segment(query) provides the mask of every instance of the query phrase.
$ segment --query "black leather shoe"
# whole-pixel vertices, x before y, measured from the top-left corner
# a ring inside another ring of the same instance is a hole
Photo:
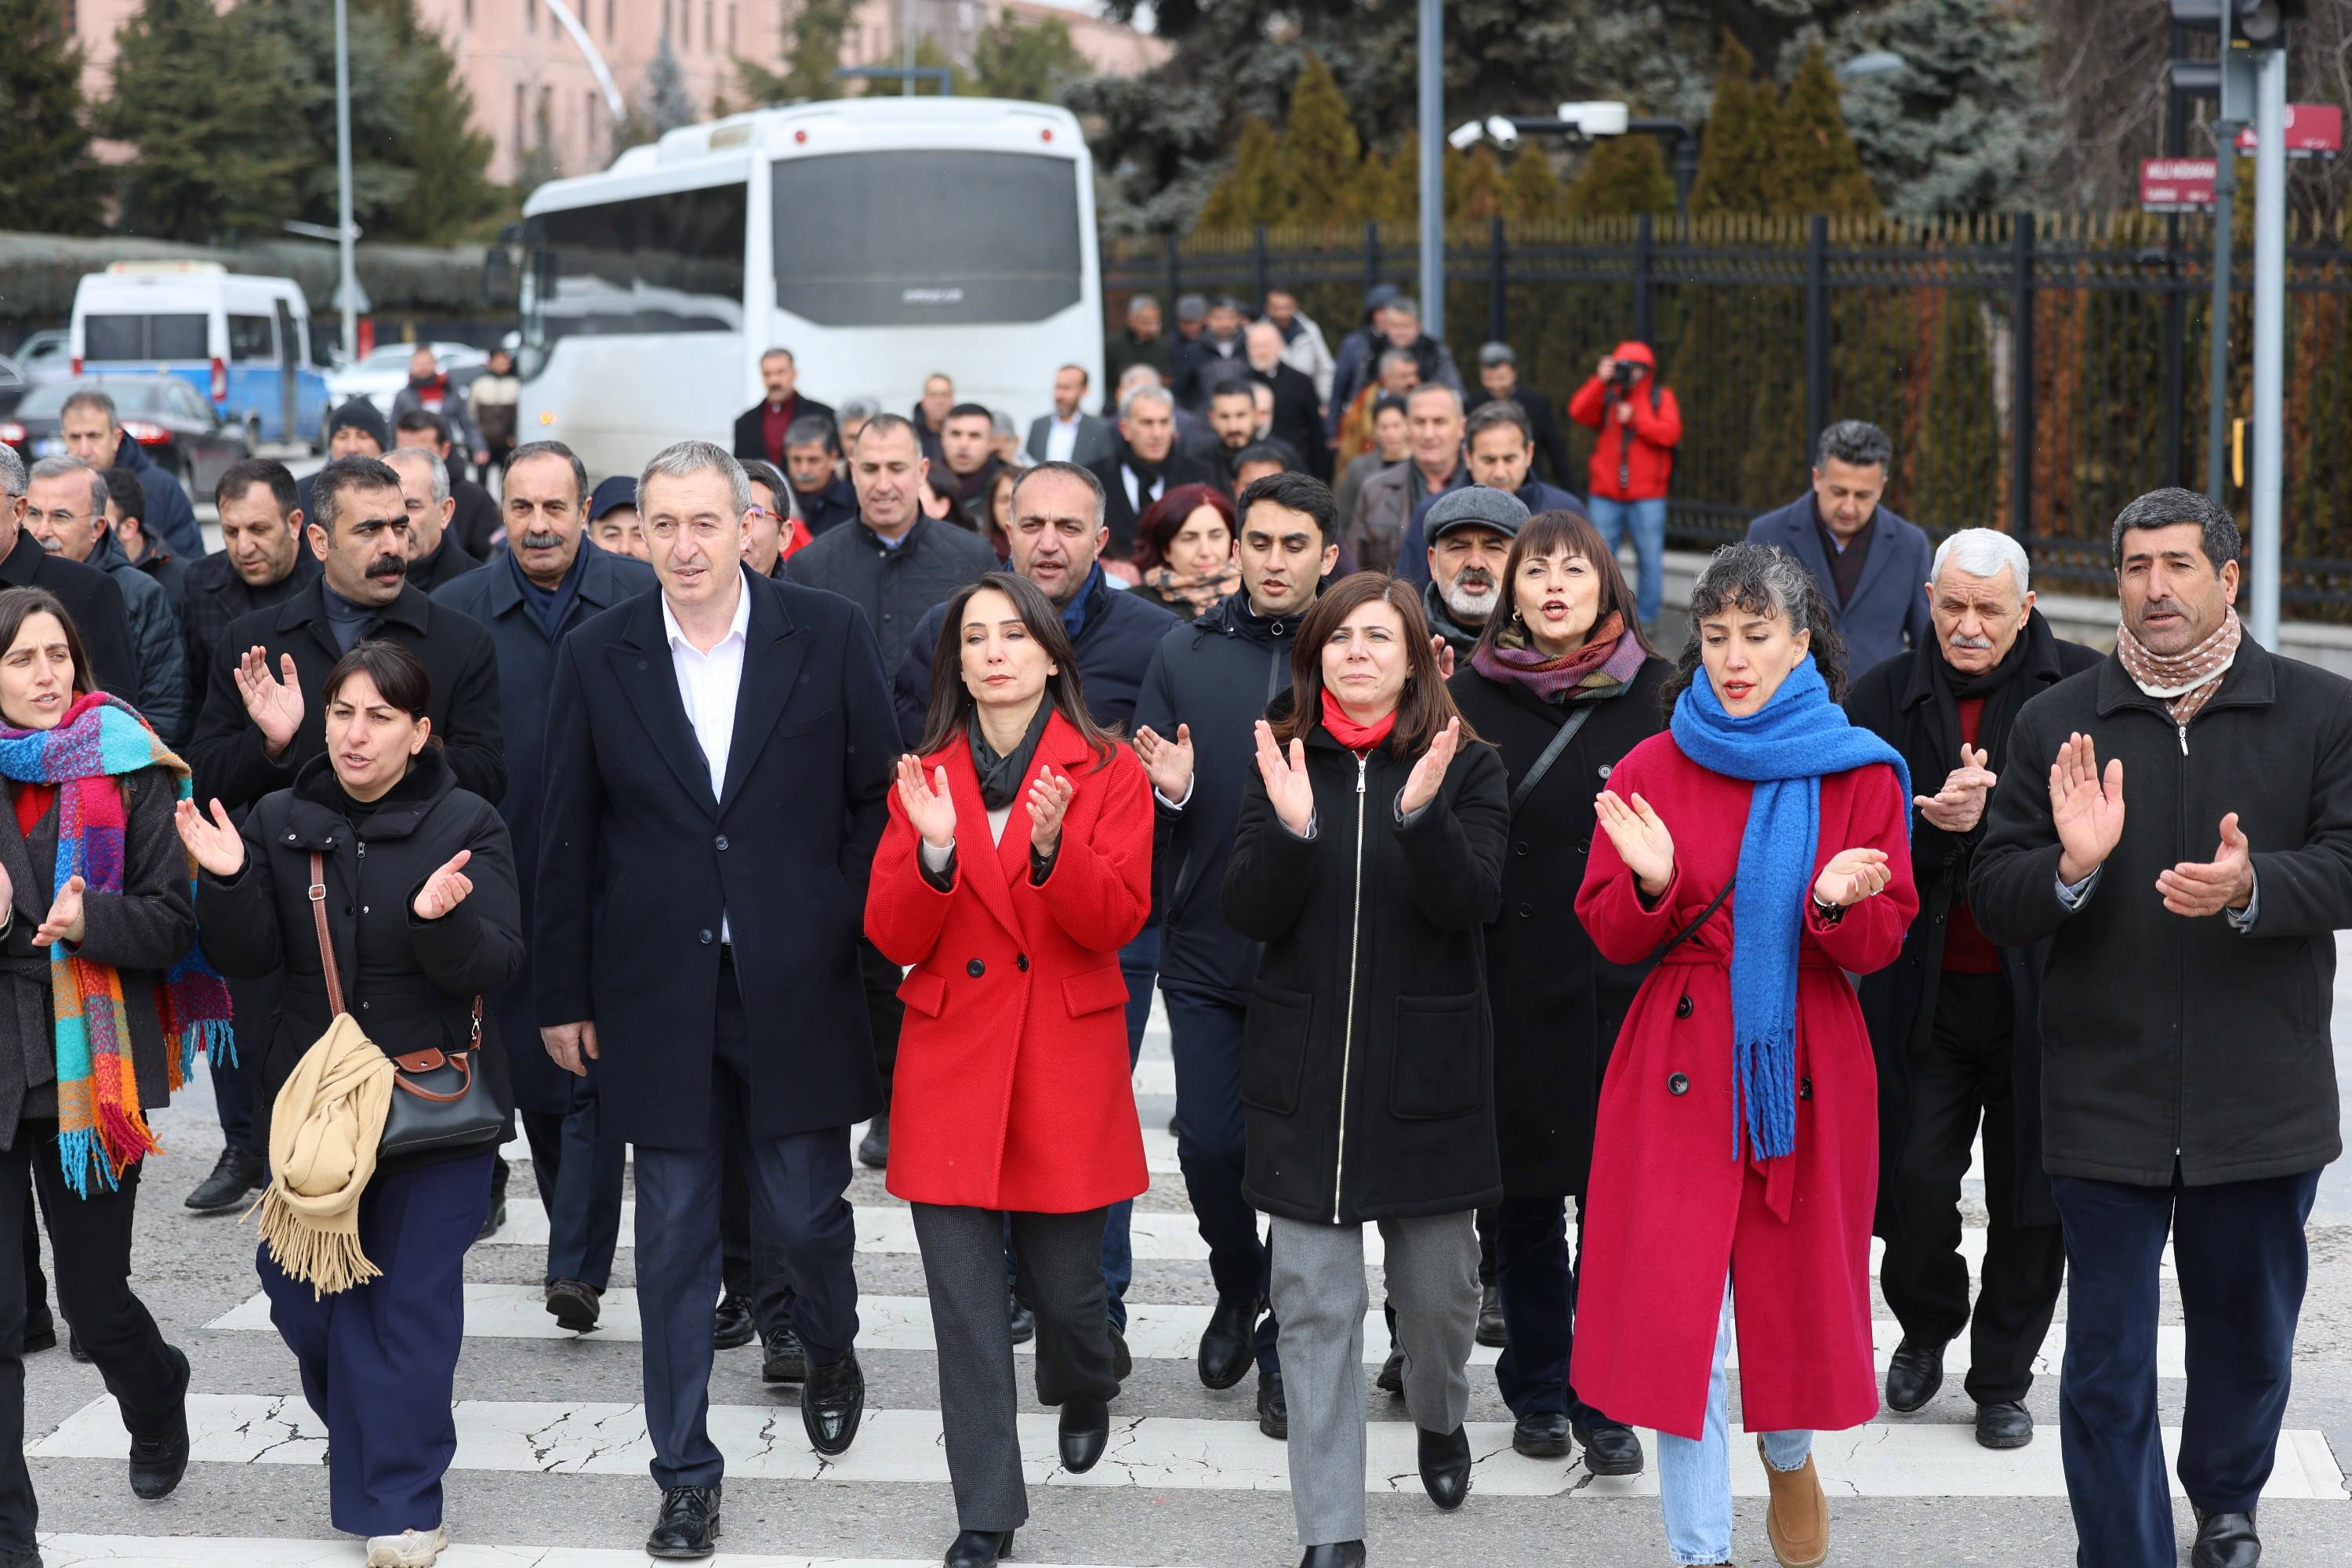
[[[866,1133],[857,1145],[856,1156],[860,1163],[871,1169],[885,1169],[887,1165],[890,1137],[888,1112],[885,1111],[872,1118]]]
[[[749,1303],[741,1297],[732,1292],[723,1294],[714,1311],[713,1344],[715,1350],[729,1350],[747,1344],[756,1336],[754,1319]]]
[[[169,1495],[181,1481],[190,1459],[191,1443],[186,1419],[186,1396],[192,1375],[184,1354],[175,1347],[165,1347],[179,1368],[178,1405],[165,1426],[151,1436],[133,1436],[129,1453],[129,1480],[133,1495],[143,1500],[157,1500]]]
[[[2199,1526],[2189,1562],[2192,1568],[2253,1568],[2262,1559],[2262,1545],[2256,1531],[2254,1512],[2208,1512],[2195,1510]]]
[[[28,1313],[25,1321],[22,1353],[27,1355],[55,1348],[58,1343],[57,1321],[52,1313],[44,1306],[36,1313]]]
[[[961,1531],[945,1553],[944,1568],[993,1568],[1001,1560],[1011,1557],[1015,1531]]]
[[[1282,1374],[1277,1371],[1270,1373],[1260,1372],[1257,1393],[1258,1424],[1263,1435],[1278,1441],[1287,1441],[1287,1409]]]
[[[44,1562],[37,1549],[8,1550],[0,1548],[0,1568],[44,1568]]]
[[[2033,1438],[2034,1426],[2032,1416],[2021,1402],[1982,1403],[1978,1406],[1975,1421],[1976,1441],[1989,1449],[2013,1449],[2028,1446]]]
[[[1922,1408],[1939,1390],[1943,1378],[1944,1344],[1921,1345],[1905,1338],[1893,1353],[1885,1382],[1885,1397],[1887,1406],[1895,1413],[1911,1414]]]
[[[1360,1541],[1320,1544],[1307,1547],[1301,1560],[1300,1568],[1362,1568],[1366,1562],[1365,1544]]]
[[[87,1364],[91,1363],[93,1360],[79,1339],[78,1333],[72,1331],[68,1324],[68,1346],[70,1358],[77,1363]]]
[[[658,1521],[645,1543],[647,1555],[658,1559],[698,1559],[712,1556],[720,1532],[721,1487],[687,1487],[665,1489]]]
[[[763,1337],[762,1382],[768,1384],[804,1382],[808,1375],[808,1365],[805,1349],[793,1329],[787,1325],[778,1329],[772,1336]]]
[[[1242,1299],[1219,1299],[1200,1341],[1198,1353],[1199,1377],[1204,1386],[1214,1391],[1231,1388],[1248,1372],[1254,1359],[1254,1336],[1258,1312],[1255,1296]]]
[[[1401,1349],[1392,1347],[1375,1379],[1375,1385],[1383,1392],[1401,1397],[1403,1391],[1402,1376],[1403,1354]]]
[[[1433,1501],[1443,1510],[1450,1510],[1460,1508],[1470,1488],[1472,1456],[1465,1429],[1458,1426],[1450,1433],[1439,1434],[1417,1428],[1419,1468],[1424,1487]]]
[[[184,1200],[185,1207],[199,1212],[221,1212],[233,1208],[267,1180],[262,1159],[258,1155],[225,1148],[211,1173]]]
[[[833,1363],[809,1365],[802,1400],[803,1425],[813,1447],[822,1455],[837,1456],[848,1450],[856,1436],[864,1413],[865,1384],[854,1350]]]
[[[1641,1474],[1644,1467],[1644,1455],[1639,1437],[1631,1427],[1611,1422],[1578,1430],[1575,1436],[1583,1448],[1583,1467],[1595,1476],[1628,1477]]]
[[[1027,1342],[1034,1337],[1035,1321],[1033,1313],[1015,1298],[1009,1296],[1008,1318],[1012,1342],[1015,1345]]]
[[[1512,1445],[1515,1451],[1524,1457],[1538,1458],[1564,1458],[1570,1451],[1570,1421],[1563,1413],[1537,1413],[1517,1418],[1514,1425]]]
[[[601,1311],[599,1296],[595,1289],[578,1279],[560,1279],[546,1288],[545,1308],[563,1330],[576,1333],[584,1333],[596,1329]]]
[[[1477,1344],[1492,1348],[1503,1348],[1507,1343],[1507,1331],[1497,1285],[1490,1284],[1482,1287],[1481,1304],[1475,1331]]]
[[[1058,1422],[1059,1455],[1063,1468],[1073,1474],[1082,1474],[1091,1469],[1105,1451],[1110,1428],[1107,1405],[1100,1400],[1073,1398],[1061,1405]]]
[[[492,1168],[490,1201],[482,1224],[477,1233],[476,1241],[485,1241],[496,1234],[507,1223],[507,1194],[509,1176],[509,1167],[504,1157],[495,1155]]]
[[[1131,1377],[1133,1370],[1133,1357],[1121,1328],[1114,1324],[1108,1331],[1112,1352],[1112,1375],[1122,1384]]]

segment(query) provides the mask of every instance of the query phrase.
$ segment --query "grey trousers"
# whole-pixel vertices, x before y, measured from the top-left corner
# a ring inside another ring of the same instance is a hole
[[[939,1370],[943,1435],[960,1530],[1000,1531],[1018,1528],[1028,1518],[1017,1425],[1019,1401],[1005,1291],[1003,1241],[1005,1215],[995,1210],[916,1204],[910,1205],[930,1304]],[[1015,1292],[1036,1317],[1035,1384],[1039,1402],[1052,1407],[1075,1398],[1114,1399],[1117,1393],[1101,1260],[1106,1209],[1068,1214],[1013,1213],[1009,1217],[1017,1275]]]
[[[1365,1536],[1366,1405],[1362,1321],[1370,1304],[1360,1226],[1326,1226],[1274,1217],[1271,1246],[1271,1303],[1279,1321],[1278,1346],[1289,1420],[1288,1457],[1295,1513],[1301,1545],[1361,1541]],[[1406,1408],[1416,1427],[1448,1434],[1464,1424],[1469,1398],[1466,1366],[1472,1352],[1479,1307],[1478,1244],[1472,1212],[1377,1222],[1385,1246],[1384,1278],[1403,1357]]]

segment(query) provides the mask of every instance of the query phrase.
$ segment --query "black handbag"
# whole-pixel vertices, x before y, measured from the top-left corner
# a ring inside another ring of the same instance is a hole
[[[474,1068],[481,1038],[483,999],[478,994],[472,1004],[470,1047],[449,1053],[434,1047],[390,1057],[395,1068],[394,1088],[378,1149],[378,1160],[425,1152],[485,1146],[503,1141],[508,1120]],[[342,1015],[346,1010],[326,914],[322,856],[315,850],[310,854],[310,881],[309,889],[331,1014]]]

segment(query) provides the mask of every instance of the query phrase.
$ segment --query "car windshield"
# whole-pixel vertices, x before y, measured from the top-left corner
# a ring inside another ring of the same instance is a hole
[[[47,384],[30,390],[15,412],[18,418],[58,418],[66,401],[79,391],[103,390],[114,400],[119,413],[131,414],[155,412],[163,407],[168,382],[161,377],[104,379]]]

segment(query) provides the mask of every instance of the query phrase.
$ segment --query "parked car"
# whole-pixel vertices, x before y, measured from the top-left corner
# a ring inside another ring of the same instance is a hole
[[[152,463],[178,478],[192,498],[210,495],[222,473],[232,464],[253,454],[245,425],[226,419],[210,401],[183,379],[167,374],[93,377],[36,385],[26,392],[13,412],[0,417],[0,439],[14,447],[27,463],[65,452],[60,416],[63,405],[74,392],[86,388],[103,390],[114,400],[122,429],[142,446]]]
[[[21,367],[11,358],[0,354],[0,414],[14,408],[28,389],[29,382]]]
[[[60,327],[37,331],[24,339],[11,355],[31,385],[72,378],[70,328]]]
[[[383,342],[354,363],[329,372],[330,412],[354,396],[367,396],[389,420],[394,397],[407,382],[410,359],[420,345],[432,347],[440,369],[460,385],[487,363],[487,352],[460,342],[436,342],[426,345],[403,342]]]

